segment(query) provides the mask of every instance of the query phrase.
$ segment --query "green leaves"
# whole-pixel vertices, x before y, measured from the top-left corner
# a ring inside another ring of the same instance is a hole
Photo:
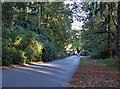
[[[30,31],[26,31],[24,34],[17,31],[16,33],[15,31],[11,33],[11,35],[9,35],[9,38],[3,38],[3,49],[2,47],[3,53],[3,65],[18,64],[24,63],[32,61],[41,60],[43,45],[42,47],[42,43],[38,42],[36,39],[36,34],[34,32]],[[12,35],[13,33],[15,35]],[[15,28],[14,30],[16,30]]]
[[[117,3],[111,3],[114,5],[115,6],[111,8],[114,8],[114,11],[111,11],[109,7],[109,5],[110,5],[112,4],[109,2],[103,2],[97,3],[99,2],[94,2],[90,4],[85,3],[84,6],[84,8],[89,9],[89,13],[88,16],[87,21],[84,22],[83,31],[81,33],[81,37],[83,45],[81,46],[85,49],[89,49],[88,50],[94,49],[99,50],[103,50],[108,51],[106,50],[111,49],[111,52],[113,48],[114,50],[114,44],[115,46],[114,40],[114,36],[115,28],[116,30],[114,23],[113,25],[113,21],[111,17],[112,15],[111,13],[115,12],[116,8],[115,10],[116,6],[115,5]],[[109,18],[109,22],[108,20]],[[109,51],[110,53],[110,50]]]
[[[3,51],[4,49],[3,56],[4,54],[3,61],[3,65],[14,64],[25,63],[27,62],[40,60],[47,61],[53,60],[59,56],[56,55],[59,55],[64,52],[63,51],[64,47],[70,43],[70,38],[69,36],[71,28],[71,23],[72,15],[70,10],[69,7],[66,7],[63,2],[57,2],[59,3],[51,2],[46,3],[46,2],[35,3],[25,2],[27,3],[22,2],[20,3],[14,2],[12,3],[4,3],[3,6],[3,31]]]

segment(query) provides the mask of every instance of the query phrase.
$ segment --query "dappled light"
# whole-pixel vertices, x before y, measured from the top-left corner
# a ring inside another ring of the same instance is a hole
[[[113,86],[117,87],[117,83],[116,79],[119,72],[116,70],[120,68],[120,1],[116,2],[107,2],[103,0],[102,2],[98,1],[94,2],[94,0],[89,2],[81,2],[81,0],[63,0],[63,2],[58,1],[54,3],[54,0],[47,0],[48,2],[41,1],[37,0],[37,3],[33,0],[29,2],[7,2],[4,0],[1,4],[2,24],[1,22],[2,30],[2,38],[0,38],[2,53],[1,58],[2,56],[2,66],[0,66],[0,71],[3,70],[3,86],[6,87],[61,87],[66,86],[71,84],[73,87],[78,86],[87,87],[91,87],[91,84],[98,84],[97,87],[101,87],[99,85],[109,86],[109,87]],[[96,83],[97,80],[96,75],[101,78],[98,78],[99,83]],[[112,80],[105,79],[107,75]],[[88,74],[91,78],[89,80]],[[94,83],[90,81],[93,79]],[[99,74],[104,74],[104,78],[102,75]],[[114,80],[114,84],[112,85],[113,80]]]
[[[46,71],[42,71],[37,69],[25,67],[21,67],[20,69],[30,70],[36,72],[47,74],[53,74],[51,73]]]
[[[46,67],[41,65],[37,66],[33,65],[29,65],[25,67],[31,68],[44,69],[50,71],[55,71],[63,73],[66,73],[63,71],[58,70],[58,68],[57,67],[51,68],[48,66]],[[55,69],[54,70],[54,68],[55,68]]]
[[[34,63],[33,65],[38,65],[49,66],[59,68],[65,68],[61,66],[56,64],[48,64],[50,63],[39,64],[35,63],[37,64]]]
[[[60,86],[66,86],[68,82],[72,76],[73,72],[74,74],[74,69],[78,68],[77,67],[76,65],[78,64],[79,64],[79,57],[75,57],[77,58],[75,59],[74,60],[75,56],[72,56],[65,59],[61,60],[59,60],[54,62],[39,64],[35,63],[28,65],[28,64],[23,67],[15,68],[14,69],[10,69],[10,71],[6,70],[3,70],[3,86],[8,86],[13,86],[9,83],[10,81],[11,79],[11,82],[16,83],[13,81],[16,80],[23,79],[24,81],[24,78],[27,79],[25,83],[30,82],[29,80],[32,80],[43,79],[38,81],[41,83],[41,84],[39,85],[35,84],[32,85],[41,86],[42,82],[43,84],[44,82],[43,86],[49,86],[50,83],[51,85],[51,86],[55,84],[56,84],[55,86],[59,85]],[[68,61],[72,62],[66,65],[63,65],[64,62],[70,62]],[[20,82],[16,82],[17,85],[15,86],[19,86],[22,84],[17,84]],[[8,85],[5,83],[7,83],[7,79],[9,82],[8,82],[9,84]],[[48,83],[44,83],[45,82],[43,81],[47,82]],[[75,65],[73,64],[77,64]],[[29,86],[31,86],[30,84]],[[18,76],[20,77],[17,77]],[[32,78],[34,79],[31,79]],[[26,85],[27,87],[27,84]]]

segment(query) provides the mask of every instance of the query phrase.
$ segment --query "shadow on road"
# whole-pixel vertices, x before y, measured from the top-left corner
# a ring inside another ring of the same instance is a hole
[[[41,64],[34,63],[36,64],[26,65],[25,67],[21,67],[7,70],[3,70],[3,75],[2,79],[3,81],[2,85],[6,87],[22,87],[20,86],[25,87],[25,86],[30,87],[47,87],[45,86],[50,87],[61,87],[66,86],[69,81],[71,78],[74,72],[75,71],[79,61],[79,58],[75,56],[71,57],[70,57],[63,60],[60,60],[53,62]]]

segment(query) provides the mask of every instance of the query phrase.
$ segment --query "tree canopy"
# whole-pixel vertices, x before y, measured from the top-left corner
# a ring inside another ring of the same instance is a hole
[[[71,41],[69,36],[71,28],[72,17],[72,13],[69,8],[68,6],[64,5],[64,3],[62,2],[54,3],[56,2],[33,2],[35,3],[27,2],[4,2],[2,5],[3,10],[2,11],[3,16],[2,17],[3,25],[2,23],[3,37],[3,49],[2,47],[3,53],[3,65],[6,65],[14,63],[25,63],[31,61],[38,61],[36,60],[49,61],[60,57],[58,56],[60,55],[65,55],[63,54],[64,50],[64,47],[70,43]]]
[[[66,47],[71,45],[70,49],[74,49],[78,48],[82,50],[87,50],[90,52],[98,52],[99,56],[104,58],[113,56],[116,54],[119,58],[120,52],[120,26],[119,28],[120,22],[119,24],[120,16],[119,18],[120,12],[119,14],[120,6],[118,2],[75,2],[66,4],[63,2],[3,2],[2,5],[2,38],[3,36],[2,42],[3,58],[2,56],[3,61],[3,65],[18,64],[25,63],[33,61],[50,61],[59,58],[64,57],[67,55],[65,53]],[[81,28],[83,29],[77,29],[79,30],[72,29],[72,23],[76,20],[83,23],[82,27]]]

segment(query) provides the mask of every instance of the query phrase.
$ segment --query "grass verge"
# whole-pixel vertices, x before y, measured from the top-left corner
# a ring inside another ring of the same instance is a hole
[[[120,61],[117,57],[113,57],[104,59],[92,59],[89,57],[81,57],[81,59],[80,64],[83,65],[88,65],[92,64],[103,65],[110,67],[120,68]],[[91,60],[92,60],[92,61],[91,62]]]
[[[120,60],[119,59],[115,57],[110,57],[112,58],[101,59],[96,61],[97,64],[101,64],[102,66],[102,64],[108,66],[109,67],[113,67],[120,68]]]
[[[90,64],[89,59],[90,61],[90,57],[86,56],[85,57],[81,57],[80,60],[80,65],[89,65]]]
[[[104,59],[92,59],[89,57],[81,57],[80,60],[80,64],[78,68],[74,74],[71,80],[68,85],[69,88],[70,86],[70,89],[73,87],[86,88],[86,87],[95,88],[95,89],[98,88],[107,89],[105,88],[116,89],[120,89],[119,85],[120,79],[118,75],[120,74],[117,68],[114,67],[116,67],[116,63],[117,63],[119,62],[115,60],[118,60],[114,58],[106,59],[102,60]],[[109,65],[110,67],[107,66]]]

